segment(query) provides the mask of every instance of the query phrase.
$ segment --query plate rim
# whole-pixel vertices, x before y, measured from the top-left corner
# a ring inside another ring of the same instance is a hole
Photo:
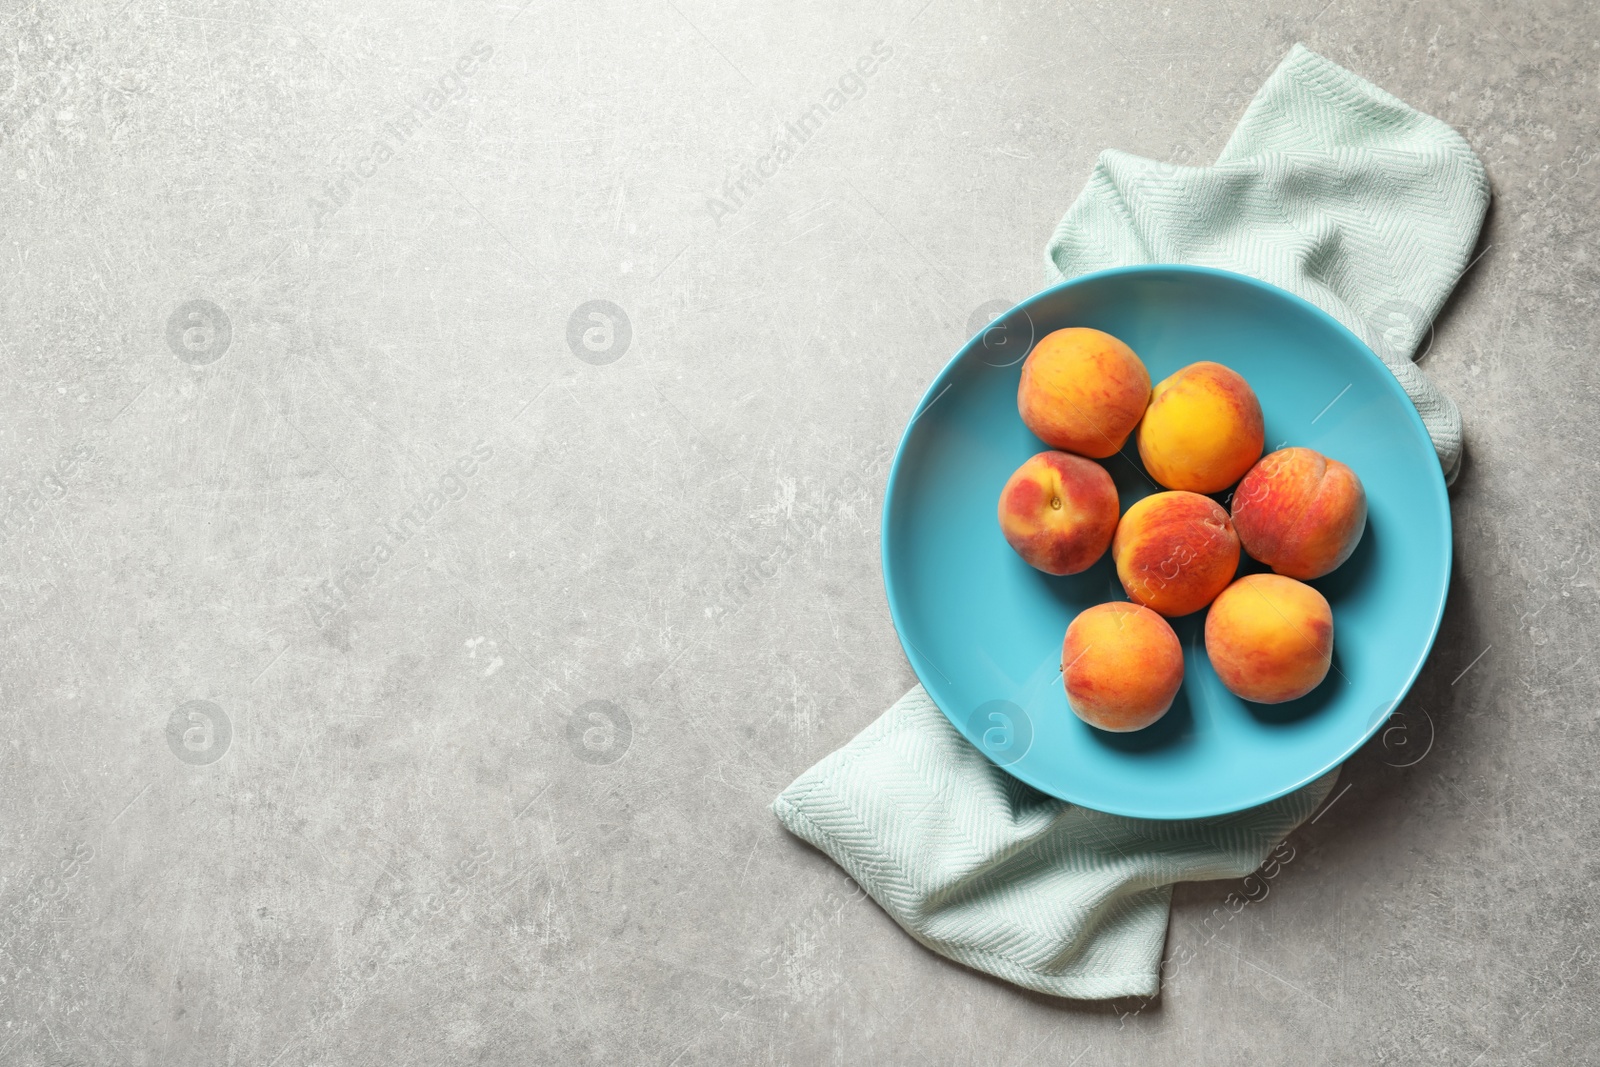
[[[1444,518],[1443,580],[1433,608],[1430,632],[1398,693],[1348,748],[1329,758],[1321,768],[1283,788],[1238,807],[1187,810],[1179,814],[1138,809],[1137,805],[1098,807],[1062,793],[1018,769],[1016,764],[999,764],[970,738],[959,719],[946,709],[919,663],[924,659],[906,635],[891,575],[894,566],[889,547],[890,513],[910,436],[917,421],[950,384],[949,380],[982,336],[981,332],[968,339],[940,369],[917,402],[901,434],[889,468],[880,515],[880,566],[882,583],[896,637],[920,685],[958,733],[1001,770],[1042,793],[1081,807],[1121,816],[1168,822],[1228,815],[1257,808],[1287,796],[1339,768],[1381,729],[1413,688],[1434,647],[1440,631],[1453,574],[1453,524],[1442,466],[1435,461],[1429,481],[1438,511]],[[1410,426],[1428,443],[1430,453],[1435,455],[1431,437],[1413,401],[1392,370],[1359,335],[1322,308],[1295,293],[1255,277],[1220,268],[1188,264],[1150,263],[1109,268],[1079,275],[1036,292],[1011,307],[1004,315],[1029,307],[1061,291],[1104,278],[1126,275],[1183,274],[1215,276],[1285,298],[1350,338],[1381,371],[1385,386],[1400,398]]]

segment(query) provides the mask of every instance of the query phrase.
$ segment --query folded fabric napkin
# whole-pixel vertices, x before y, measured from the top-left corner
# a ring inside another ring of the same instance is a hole
[[[970,745],[918,686],[848,744],[799,777],[772,805],[783,826],[831,856],[914,938],[942,955],[1028,988],[1080,999],[1156,993],[1173,882],[1247,876],[1326,797],[1338,772],[1261,808],[1201,821],[1147,821],[1115,816],[1064,803],[1021,784]],[[1214,166],[1177,167],[1107,150],[1048,244],[1050,282],[1113,266],[1159,262],[1209,265],[1255,276],[1314,302],[1366,339],[1389,365],[1422,414],[1448,479],[1453,478],[1461,458],[1461,424],[1456,407],[1410,362],[1416,346],[1467,264],[1487,207],[1489,188],[1480,162],[1456,132],[1298,44],[1258,93]]]

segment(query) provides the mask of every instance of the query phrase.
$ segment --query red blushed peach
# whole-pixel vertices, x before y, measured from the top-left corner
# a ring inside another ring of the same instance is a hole
[[[1241,699],[1272,705],[1304,696],[1321,683],[1330,670],[1333,639],[1333,622],[1330,607],[1320,592],[1302,582],[1276,574],[1251,574],[1232,584],[1215,599],[1205,621],[1205,644],[1212,667],[1225,686]]]
[[[1124,343],[1109,334],[1089,328],[1067,328],[1052,332],[1038,342],[1023,365],[1018,392],[1018,410],[1029,430],[1053,448],[1093,458],[1107,458],[1120,450],[1144,413],[1150,394],[1150,377],[1140,358]]]
[[[1165,619],[1147,608],[1126,602],[1107,602],[1084,610],[1070,623],[1063,645],[1063,675],[1069,706],[1085,723],[1110,732],[1129,732],[1147,727],[1168,711],[1184,679],[1182,645]]]
[[[1095,461],[1062,452],[1046,451],[1033,456],[1013,473],[1002,490],[998,510],[1000,527],[1008,543],[1033,567],[1054,575],[1076,574],[1093,565],[1107,550],[1118,522],[1119,500],[1110,474]]]
[[[1350,556],[1364,532],[1368,506],[1362,482],[1348,466],[1308,448],[1292,447],[1268,454],[1250,469],[1234,493],[1231,515],[1244,550],[1279,574],[1303,580],[1320,577],[1334,570]]]
[[[1197,362],[1174,373],[1156,386],[1139,429],[1138,448],[1147,470],[1156,481],[1167,488],[1202,493],[1219,492],[1234,484],[1261,456],[1264,443],[1264,423],[1259,401],[1243,377],[1231,369],[1215,362]]]
[[[1118,576],[1130,599],[1169,617],[1183,616],[1204,608],[1235,577],[1241,548],[1227,512],[1212,499],[1191,492],[1173,491],[1150,495],[1131,506],[1119,522],[1111,545]]]

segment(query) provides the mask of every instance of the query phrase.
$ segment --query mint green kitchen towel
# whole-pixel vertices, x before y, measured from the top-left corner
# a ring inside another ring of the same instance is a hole
[[[1137,820],[1096,812],[1050,798],[1013,779],[970,745],[918,686],[847,744],[799,777],[772,805],[783,826],[832,857],[913,937],[937,953],[1033,990],[1071,998],[1156,994],[1173,882],[1246,876],[1327,797],[1338,772],[1261,808],[1213,819],[1175,822]],[[1461,462],[1461,426],[1458,411],[1410,361],[1417,344],[1466,266],[1490,195],[1483,167],[1458,133],[1298,45],[1256,95],[1215,166],[1170,166],[1112,151],[1102,153],[1087,186],[1055,231],[1047,251],[1051,282],[1114,265],[1163,262],[1202,264],[1253,275],[1308,298],[1368,340],[1403,384],[1424,418],[1448,478]]]
[[[1298,44],[1257,94],[1213,167],[1188,167],[1159,163],[1112,150],[1102,153],[1084,191],[1062,219],[1045,251],[1050,284],[1091,271],[1132,264],[1183,263],[1228,269],[1272,283],[1315,303],[1369,343],[1394,373],[1422,415],[1449,483],[1456,479],[1463,449],[1459,410],[1412,362],[1417,346],[1469,262],[1490,199],[1483,165],[1459,133]]]

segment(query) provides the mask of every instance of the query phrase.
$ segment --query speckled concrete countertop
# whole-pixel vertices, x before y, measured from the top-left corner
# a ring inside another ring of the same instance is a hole
[[[1172,1],[1169,5],[847,2],[803,10],[687,0],[583,4],[69,1],[7,10],[0,89],[0,340],[6,360],[0,423],[0,715],[0,1062],[19,1065],[718,1064],[1577,1063],[1595,1046],[1596,708],[1596,270],[1600,12],[1588,4]],[[906,937],[825,858],[781,832],[765,805],[792,777],[851,736],[913,683],[883,605],[876,534],[887,456],[924,386],[991,306],[1039,287],[1042,246],[1103,147],[1196,164],[1212,159],[1255,88],[1298,40],[1461,129],[1486,162],[1496,192],[1479,259],[1443,316],[1422,365],[1462,406],[1469,456],[1454,494],[1456,574],[1440,642],[1407,706],[1411,748],[1371,744],[1349,763],[1338,803],[1300,832],[1267,900],[1207,926],[1232,884],[1180,887],[1167,949],[1191,957],[1155,1004],[1071,1004],[1022,993],[936,958]]]

